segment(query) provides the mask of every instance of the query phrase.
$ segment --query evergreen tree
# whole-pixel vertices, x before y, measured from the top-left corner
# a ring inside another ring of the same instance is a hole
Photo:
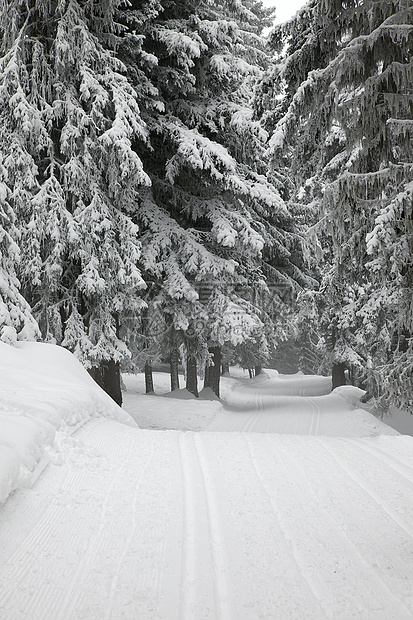
[[[299,245],[292,220],[279,194],[278,180],[266,178],[265,142],[268,136],[253,116],[251,101],[254,86],[268,59],[260,32],[270,14],[259,2],[204,2],[168,2],[135,4],[123,14],[124,23],[143,37],[126,36],[120,51],[122,60],[126,62],[136,89],[146,102],[141,105],[150,134],[150,148],[142,144],[138,152],[151,176],[152,188],[141,194],[139,221],[144,234],[141,264],[146,279],[159,283],[157,297],[161,302],[169,324],[185,345],[192,368],[210,363],[214,348],[223,346],[222,331],[218,342],[213,326],[216,316],[222,311],[221,317],[235,304],[252,317],[263,313],[264,304],[258,307],[254,302],[266,292],[268,301],[272,298],[266,282],[271,280],[283,286],[302,280]],[[261,363],[266,359],[265,320],[259,320],[263,338],[254,341],[241,325],[237,326],[238,336],[261,350]],[[200,304],[199,291],[204,290]],[[153,10],[149,19],[149,4]],[[207,289],[213,294],[204,296]],[[283,305],[280,298],[277,309]]]
[[[43,339],[67,346],[90,368],[92,373],[120,402],[119,361],[131,354],[145,366],[150,384],[150,364],[165,342],[172,343],[175,369],[172,384],[176,385],[176,352],[179,344],[192,373],[192,390],[196,392],[196,366],[208,368],[223,346],[249,345],[258,366],[266,359],[271,345],[285,335],[278,322],[289,306],[279,291],[304,285],[299,237],[279,192],[283,190],[278,175],[267,176],[265,146],[268,135],[254,118],[250,100],[255,84],[268,61],[260,31],[267,24],[272,11],[263,9],[261,2],[160,1],[95,3],[84,0],[45,1],[12,0],[0,5],[1,50],[0,95],[2,130],[0,137],[1,179],[5,187],[5,261],[15,253],[8,239],[18,240],[21,256],[18,272],[22,292],[32,306]],[[144,307],[160,309],[161,336],[154,339],[141,312]],[[14,230],[8,213],[13,212],[19,230]],[[205,284],[210,293],[201,297]]]
[[[20,257],[18,245],[18,232],[13,211],[10,204],[10,191],[6,184],[0,179],[0,340],[12,344],[19,340],[32,340],[37,338],[39,334],[38,326],[32,315],[30,307],[20,293],[20,284],[16,276],[16,266]],[[6,177],[6,171],[3,165],[0,169],[0,177]]]
[[[92,3],[85,1],[12,0],[0,3],[1,47],[0,74],[0,113],[1,117],[0,158],[4,190],[20,230],[21,259],[19,273],[24,295],[31,304],[45,340],[57,342],[71,349],[87,367],[93,367],[96,377],[105,385],[107,371],[118,374],[118,361],[129,352],[119,338],[119,327],[126,316],[137,315],[142,307],[138,292],[145,286],[137,267],[140,251],[135,216],[138,186],[151,184],[133,145],[138,142],[146,142],[148,132],[141,116],[136,94],[124,75],[124,67],[111,50],[116,44],[116,27],[113,14],[119,2]],[[115,398],[120,400],[119,377],[115,376]]]
[[[306,28],[297,26],[303,37],[299,45],[268,80],[265,93],[269,93],[269,86],[284,82],[293,86],[294,59],[305,58],[303,75],[297,71],[301,81],[297,89],[285,87],[285,107],[275,120],[271,146],[274,157],[282,165],[289,161],[288,167],[295,181],[292,197],[305,206],[319,205],[325,228],[333,242],[330,266],[325,278],[327,305],[323,314],[330,317],[332,360],[343,368],[357,365],[363,385],[403,406],[410,406],[412,393],[412,307],[412,204],[411,185],[413,178],[412,151],[413,106],[412,101],[412,9],[407,2],[374,0],[362,2],[326,0],[310,3],[297,17],[306,21]]]

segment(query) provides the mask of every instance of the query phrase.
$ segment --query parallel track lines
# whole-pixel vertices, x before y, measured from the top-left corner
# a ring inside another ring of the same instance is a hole
[[[311,573],[305,574],[300,567],[299,556],[290,534],[279,518],[276,504],[268,489],[258,468],[252,449],[249,437],[246,435],[244,438],[254,471],[262,489],[269,502],[273,514],[282,532],[285,541],[289,544],[292,551],[292,555],[297,569],[303,580],[307,585],[309,590],[321,608],[321,602],[324,593],[320,590],[320,584],[313,577]]]
[[[220,514],[219,505],[214,488],[214,482],[210,472],[210,468],[203,443],[199,434],[194,435],[194,445],[198,458],[202,474],[206,498],[213,555],[215,567],[215,575],[216,577],[215,586],[217,602],[217,619],[228,620],[232,618],[231,604],[230,600],[228,580],[228,564],[225,551],[226,546],[225,541]]]
[[[386,464],[388,468],[396,472],[405,479],[413,486],[413,468],[408,465],[392,454],[391,454],[374,444],[365,442],[367,440],[356,439],[358,446],[364,451],[371,454],[381,462]]]
[[[195,524],[196,519],[195,500],[195,492],[191,477],[192,465],[189,455],[188,446],[188,433],[179,433],[179,446],[181,458],[181,463],[183,486],[183,532],[182,553],[181,576],[179,620],[191,620],[195,617],[196,595],[196,547]]]
[[[360,574],[366,575],[370,583],[376,588],[377,592],[386,592],[386,601],[391,601],[391,605],[398,618],[410,618],[410,610],[396,597],[385,582],[363,557],[357,547],[349,538],[333,515],[320,505],[310,483],[301,468],[294,459],[284,452],[281,457],[289,474],[304,497],[304,505],[311,510],[312,517],[311,521],[315,524],[319,523],[321,529],[325,523],[325,528],[331,532],[334,544],[339,544],[346,554],[359,568]],[[314,579],[311,574],[304,574],[304,570],[300,570],[303,577],[307,582],[311,590],[319,602],[320,606],[324,607],[325,601],[329,601],[329,593],[320,591],[320,582]],[[260,481],[271,502],[273,501],[254,461],[253,453],[250,448],[250,453]],[[299,556],[294,550],[294,556],[299,566]],[[325,608],[327,617],[331,616],[329,608]],[[306,564],[303,560],[300,564]],[[289,533],[289,538],[293,535]]]
[[[182,468],[183,490],[183,531],[179,620],[193,620],[204,616],[208,611],[199,607],[208,588],[211,584],[214,599],[213,616],[214,620],[231,620],[232,614],[228,576],[229,567],[225,549],[226,545],[215,484],[202,438],[196,433],[188,432],[181,435],[179,440]],[[201,572],[201,565],[211,565],[213,582],[209,583]],[[206,521],[200,518],[199,514],[206,515]]]
[[[382,498],[361,479],[357,474],[353,472],[345,465],[340,457],[335,454],[327,444],[320,439],[317,440],[347,475],[355,483],[365,492],[369,495],[374,502],[379,505],[382,510],[411,538],[413,538],[413,531],[408,528],[400,519],[396,512],[390,507],[386,501]]]

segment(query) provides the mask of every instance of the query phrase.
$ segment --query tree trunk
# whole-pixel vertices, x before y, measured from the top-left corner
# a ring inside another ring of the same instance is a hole
[[[212,366],[208,365],[205,366],[204,377],[204,388],[212,388],[211,381],[211,372]]]
[[[261,365],[257,365],[256,367],[255,365],[255,376],[259,376],[257,375],[261,374],[262,370],[262,366]]]
[[[226,361],[225,360],[222,364],[222,374],[229,374],[230,372],[230,367],[228,362]]]
[[[213,366],[207,366],[205,370],[205,374],[204,387],[207,388],[208,387],[212,389],[215,394],[219,399],[220,395],[220,380],[221,358],[222,360],[221,350],[219,346],[210,348],[210,352],[213,356]]]
[[[338,363],[333,363],[332,370],[332,389],[334,390],[335,388],[346,384],[345,372],[346,366],[343,362]]]
[[[145,378],[145,385],[146,393],[153,393],[154,391],[154,387],[152,370],[152,366],[150,361],[146,361],[144,370]]]
[[[89,369],[89,373],[99,386],[120,406],[122,405],[121,378],[119,361],[118,363],[113,360],[108,361],[102,361],[99,366]]]
[[[357,373],[357,369],[355,365],[353,363],[349,368],[349,381],[351,385],[356,386],[358,385]]]
[[[249,375],[249,379],[250,377],[252,380],[253,376],[253,372],[252,368],[248,368]]]
[[[196,358],[193,356],[188,356],[187,361],[186,385],[186,389],[193,394],[198,398],[199,397],[197,381],[197,367]]]
[[[179,389],[179,374],[178,372],[179,358],[177,342],[176,333],[175,329],[172,326],[171,330],[170,353],[170,367],[171,387],[171,391]]]

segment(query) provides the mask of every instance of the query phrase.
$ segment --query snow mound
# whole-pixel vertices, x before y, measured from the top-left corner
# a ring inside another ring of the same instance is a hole
[[[199,393],[199,399],[204,400],[212,400],[217,401],[221,400],[218,397],[210,387],[206,387],[208,388],[203,388]]]
[[[66,438],[92,418],[107,417],[132,426],[137,426],[132,418],[117,405],[94,381],[73,355],[62,347],[40,343],[19,343],[14,347],[0,341],[0,503],[4,502],[13,490],[32,484],[49,460],[49,454],[59,452]]]
[[[269,374],[266,371],[262,370],[261,371],[258,375],[255,375],[251,380],[251,382],[256,383],[258,383],[269,380],[271,378]]]
[[[183,389],[177,389],[173,391],[162,394],[161,395],[162,397],[175,399],[190,400],[196,399],[195,395],[190,392],[185,388],[181,388]]]
[[[197,397],[185,388],[177,389],[171,392],[161,394],[162,397],[175,399],[188,400],[194,400],[198,401]],[[199,400],[219,400],[211,388],[203,388],[199,393]]]
[[[360,388],[350,385],[346,385],[344,386],[340,386],[334,389],[332,393],[338,394],[344,398],[348,403],[356,407],[360,407],[360,401],[362,397],[366,392]]]

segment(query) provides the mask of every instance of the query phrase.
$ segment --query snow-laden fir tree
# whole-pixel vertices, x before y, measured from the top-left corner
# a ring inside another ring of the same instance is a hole
[[[143,239],[142,267],[146,278],[157,283],[152,289],[168,316],[171,327],[185,344],[190,366],[209,364],[212,350],[222,346],[222,334],[227,332],[229,340],[239,338],[254,344],[245,322],[233,326],[238,335],[220,330],[219,343],[216,337],[215,320],[235,304],[250,316],[256,326],[265,324],[255,318],[263,309],[254,307],[254,300],[266,293],[270,299],[267,280],[271,279],[281,287],[290,286],[302,276],[299,266],[299,249],[291,218],[279,194],[276,179],[266,177],[265,144],[268,136],[253,116],[251,101],[254,85],[268,60],[260,34],[268,15],[259,2],[189,2],[134,3],[124,14],[124,21],[135,34],[126,35],[121,50],[137,91],[145,102],[141,105],[150,134],[150,149],[142,145],[138,152],[151,176],[152,187],[142,195],[139,220],[145,233]],[[262,362],[265,358],[267,345],[260,344]]]
[[[119,360],[128,353],[127,345],[119,339],[119,329],[125,319],[137,314],[141,309],[140,291],[145,286],[137,266],[140,254],[135,213],[139,187],[151,184],[133,145],[147,141],[148,131],[141,117],[136,94],[124,75],[124,67],[111,50],[116,44],[116,29],[113,17],[118,1],[98,3],[81,0],[35,0],[29,3],[23,0],[11,0],[0,4],[1,55],[0,60],[0,163],[2,190],[1,199],[14,214],[19,232],[18,241],[21,257],[18,273],[23,291],[39,323],[43,339],[56,342],[71,349],[104,382],[105,369],[116,373]],[[115,397],[120,400],[119,378],[115,376]]]
[[[321,206],[325,228],[333,241],[331,262],[325,291],[329,304],[333,360],[343,368],[357,365],[365,386],[377,395],[389,398],[403,406],[412,406],[412,186],[413,176],[412,147],[413,107],[412,78],[413,8],[404,1],[337,2],[326,0],[310,3],[297,18],[307,18],[304,41],[279,66],[268,81],[264,93],[269,94],[271,84],[284,84],[285,91],[289,93],[285,107],[276,119],[270,145],[276,161],[290,161],[289,168],[296,184],[296,197],[306,206],[316,203]],[[295,60],[303,58],[312,60],[294,93],[285,84],[291,83]]]
[[[39,334],[38,327],[32,315],[30,307],[20,292],[20,284],[16,276],[16,267],[20,258],[18,243],[19,237],[14,214],[10,204],[10,191],[5,182],[0,180],[0,340],[12,344],[19,340],[35,340]],[[2,167],[0,171],[0,179],[6,178],[6,170]]]

